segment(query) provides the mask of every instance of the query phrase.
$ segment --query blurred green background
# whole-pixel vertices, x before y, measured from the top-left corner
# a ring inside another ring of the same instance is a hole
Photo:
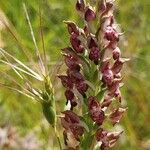
[[[125,33],[120,43],[120,45],[124,57],[128,57],[131,59],[124,68],[124,87],[122,88],[123,104],[128,107],[128,111],[122,120],[119,128],[124,128],[124,133],[122,137],[115,147],[114,150],[146,150],[150,149],[150,75],[150,4],[150,0],[116,0],[116,9],[115,14],[117,22]],[[42,26],[44,34],[44,41],[50,68],[57,67],[53,65],[61,60],[61,56],[60,49],[67,46],[69,42],[68,34],[65,26],[62,20],[71,20],[75,21],[79,24],[83,24],[74,8],[75,0],[25,0],[25,1],[30,17],[39,47],[42,49],[42,44],[40,34],[40,24],[39,9],[41,10],[42,18]],[[0,126],[10,125],[16,127],[20,135],[23,136],[35,129],[38,129],[37,135],[40,140],[44,142],[45,149],[48,149],[50,144],[47,140],[50,132],[43,122],[40,105],[21,95],[8,90],[4,88],[0,88]],[[0,0],[0,16],[7,20],[8,25],[24,46],[34,57],[34,46],[31,38],[29,29],[23,9],[22,0]],[[0,46],[2,47],[21,60],[27,63],[27,60],[18,43],[4,26],[0,23]],[[61,98],[63,94],[61,87],[58,87],[57,100],[63,101]],[[0,79],[4,82],[6,80]]]

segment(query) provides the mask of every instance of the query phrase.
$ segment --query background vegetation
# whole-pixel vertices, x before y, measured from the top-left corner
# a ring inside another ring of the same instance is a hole
[[[122,128],[125,130],[122,137],[114,149],[117,150],[146,150],[150,149],[150,99],[150,54],[150,19],[149,15],[150,5],[150,0],[116,0],[116,21],[120,24],[121,30],[125,32],[125,33],[120,43],[123,55],[130,58],[130,62],[124,67],[124,87],[122,88],[123,100],[124,105],[128,107],[128,110],[123,120],[118,128]],[[62,20],[71,20],[75,21],[82,26],[82,23],[78,15],[75,11],[74,5],[76,0],[45,0],[41,1],[35,0],[25,0],[39,47],[42,49],[42,44],[40,34],[40,24],[39,9],[41,10],[42,16],[42,26],[44,33],[44,40],[47,53],[47,57],[49,60],[49,66],[50,70],[56,67],[54,64],[61,61],[60,49],[64,47],[69,43],[68,38],[68,34],[65,26]],[[41,109],[39,105],[30,100],[30,99],[1,87],[0,90],[0,126],[14,126],[22,137],[31,132],[35,131],[36,135],[44,144],[45,149],[51,149],[51,141],[45,140],[51,135],[51,131],[47,127],[45,120],[42,119]],[[16,41],[5,26],[3,26],[0,20],[0,45],[9,52],[26,63],[28,63],[28,61],[21,49],[20,43],[22,43],[23,47],[29,50],[35,60],[36,60],[34,46],[32,42],[28,25],[25,16],[21,0],[0,0],[0,14],[1,18],[6,19],[9,27],[20,41]],[[56,80],[57,88],[57,99],[60,105],[58,105],[60,108],[64,106],[63,91]],[[0,63],[0,71],[11,72]],[[7,81],[4,76],[1,75],[0,82],[4,82],[8,84],[12,84]]]

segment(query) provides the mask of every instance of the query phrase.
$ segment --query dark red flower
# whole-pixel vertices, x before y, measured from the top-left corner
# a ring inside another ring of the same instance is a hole
[[[77,11],[84,12],[85,6],[84,0],[77,0],[76,7]]]
[[[96,139],[97,141],[101,141],[102,142],[101,147],[100,145],[101,150],[108,150],[109,146],[109,141],[107,136],[108,132],[108,131],[105,130],[101,128],[97,130],[96,135]]]
[[[74,94],[71,90],[67,90],[66,89],[65,94],[67,101],[67,105],[69,100],[71,105],[71,109],[72,111],[74,107],[78,105],[77,104]]]
[[[107,138],[108,131],[105,130],[101,128],[99,128],[96,133],[96,140],[99,141],[105,140],[106,136]]]
[[[107,69],[106,71],[105,69],[102,75],[104,83],[106,83],[106,85],[111,85],[113,81],[114,77],[113,73],[111,69]]]
[[[80,121],[80,117],[78,115],[71,111],[67,110],[68,111],[64,111],[63,114],[65,114],[65,120],[70,123],[79,123]]]
[[[108,95],[113,97],[114,95],[115,97],[116,92],[119,88],[120,84],[122,80],[123,79],[114,79],[112,83],[113,84],[108,85]]]
[[[73,88],[73,84],[71,78],[67,76],[63,75],[59,75],[61,76],[58,76],[61,80],[63,86],[66,88],[72,89]]]
[[[68,141],[67,133],[64,129],[63,134],[63,136],[65,145],[67,145],[67,139]]]
[[[109,41],[118,41],[119,40],[119,36],[117,32],[116,32],[112,26],[107,26],[105,30],[104,37],[105,38]]]
[[[68,130],[71,131],[74,136],[74,139],[75,137],[78,141],[79,139],[79,137],[82,136],[83,132],[84,134],[84,128],[82,124],[81,125],[80,117],[73,112],[71,111],[66,111],[62,113],[65,115],[65,116],[61,118],[61,123],[63,127],[64,127],[67,132]]]
[[[79,141],[81,136],[83,135],[84,131],[84,130],[83,126],[78,125],[74,124],[73,123],[70,127],[70,129],[76,139]]]
[[[116,142],[119,138],[120,136],[123,132],[124,131],[119,131],[121,132],[109,132],[107,135],[107,136],[109,140],[110,147],[112,147]]]
[[[99,11],[101,13],[103,13],[106,9],[106,1],[105,0],[101,0],[99,4],[98,12]]]
[[[98,125],[102,125],[103,122],[105,118],[105,115],[103,110],[101,110],[101,108],[95,97],[92,97],[92,96],[88,98],[88,106],[90,114],[91,117],[93,121],[97,123]]]
[[[115,109],[109,116],[109,120],[110,119],[113,125],[116,125],[114,124],[119,123],[123,115],[126,110],[127,109],[121,108],[117,108],[119,109]]]
[[[114,60],[118,60],[120,58],[121,54],[120,50],[117,46],[113,51],[113,56]]]
[[[89,7],[87,7],[85,13],[85,20],[88,22],[93,21],[96,17],[96,15],[94,11]]]
[[[111,1],[107,1],[109,2],[106,2],[106,6],[105,13],[109,12],[112,8],[113,7],[113,3]]]
[[[97,39],[95,39],[90,36],[88,38],[88,48],[90,49],[94,47],[97,47],[98,46],[96,40]]]
[[[110,97],[106,97],[102,103],[101,104],[101,108],[104,108],[105,106],[107,109],[112,102],[112,98]]]
[[[82,46],[80,39],[79,41],[78,37],[73,34],[72,34],[70,38],[70,41],[73,48],[77,53],[83,53],[84,49],[83,44]]]
[[[106,70],[110,69],[110,59],[107,59],[103,61],[100,67],[100,70],[103,74]]]
[[[73,69],[79,71],[80,71],[80,67],[78,63],[78,59],[72,55],[65,55],[65,62],[68,68]]]
[[[113,66],[112,65],[112,70],[114,74],[118,74],[121,70],[125,61],[126,60],[124,60],[120,58],[121,59],[116,60]]]
[[[65,91],[65,95],[67,99],[68,100],[73,100],[74,98],[74,94],[71,90],[67,90]]]
[[[113,4],[110,0],[110,2],[106,2],[106,0],[101,0],[101,2],[99,6],[99,11],[101,14],[101,16],[103,16],[107,15],[109,11],[113,8]]]
[[[120,132],[109,132],[101,128],[99,129],[98,129],[96,133],[96,137],[97,141],[101,141],[102,142],[101,147],[100,145],[101,150],[107,150],[113,146],[117,141],[120,136],[123,132],[122,131]]]
[[[98,108],[96,108],[91,110],[90,109],[90,114],[93,121],[97,123],[98,125],[102,125],[103,122],[105,118],[104,112]]]
[[[75,34],[77,37],[79,34],[79,29],[75,23],[70,21],[66,21],[65,23],[67,24],[68,28],[68,32],[71,34]]]
[[[80,81],[82,82],[77,82],[76,85],[76,87],[79,93],[83,95],[85,95],[85,93],[88,89],[88,85],[83,81],[84,82]]]
[[[84,81],[84,77],[83,76],[80,72],[76,70],[72,70],[68,69],[67,72],[67,74],[70,78],[73,83],[77,83],[83,81]]]
[[[89,59],[93,61],[95,61],[93,62],[97,65],[100,58],[100,50],[96,47],[92,47],[90,50]]]
[[[118,99],[119,102],[121,103],[122,98],[121,93],[119,88],[115,91],[114,96],[114,97]]]
[[[94,107],[99,107],[99,104],[96,98],[97,97],[91,96],[88,98],[88,106],[90,109]]]

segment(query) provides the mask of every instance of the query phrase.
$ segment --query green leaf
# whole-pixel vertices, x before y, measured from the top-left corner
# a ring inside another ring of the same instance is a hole
[[[96,97],[100,102],[104,96],[106,89],[102,89],[101,92],[100,90],[96,96]]]

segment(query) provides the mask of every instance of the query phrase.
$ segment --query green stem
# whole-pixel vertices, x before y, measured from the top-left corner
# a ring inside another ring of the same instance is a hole
[[[55,134],[59,145],[60,150],[64,150],[62,148],[61,141],[59,135],[57,131],[57,127],[55,126],[57,126],[58,118],[55,119],[54,130]],[[54,105],[53,103],[55,110],[55,116],[56,114],[56,105],[54,100]]]
[[[93,138],[92,141],[91,145],[89,149],[90,150],[94,150],[95,142],[95,138]]]
[[[90,134],[92,133],[88,133],[88,134],[85,138],[81,146],[83,150],[88,150],[86,149],[90,150],[94,150],[92,149],[93,145],[92,147],[93,143],[93,139],[92,141],[93,137],[94,139],[93,135]]]
[[[54,130],[55,134],[59,145],[60,150],[63,150],[62,147],[59,135],[57,131],[56,127],[55,125]]]

